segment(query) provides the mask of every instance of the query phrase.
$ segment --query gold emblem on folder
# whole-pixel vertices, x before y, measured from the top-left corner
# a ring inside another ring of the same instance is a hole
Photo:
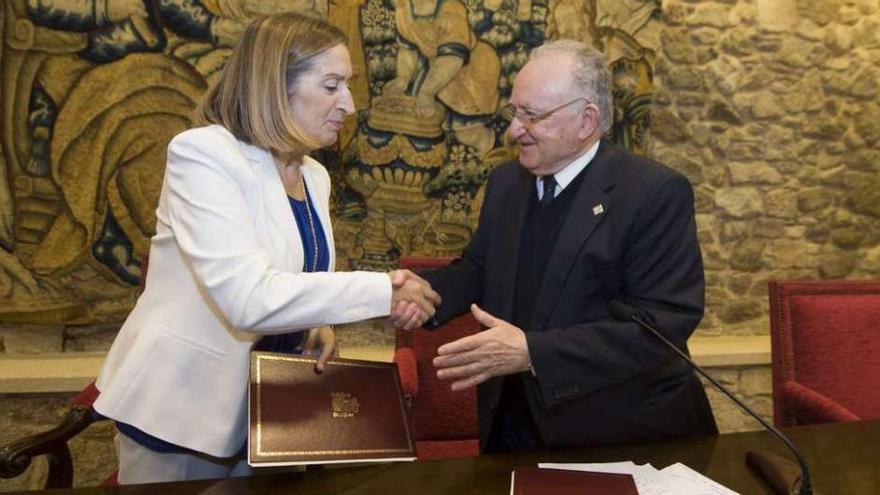
[[[350,418],[355,416],[359,411],[360,404],[357,398],[346,392],[331,392],[332,402],[332,414],[334,418]]]

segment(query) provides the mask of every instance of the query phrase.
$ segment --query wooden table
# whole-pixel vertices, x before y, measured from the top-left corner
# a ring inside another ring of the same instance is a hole
[[[85,488],[56,491],[51,493],[86,495],[109,494],[135,495],[160,493],[165,494],[237,495],[242,494],[314,494],[327,495],[341,493],[348,495],[445,494],[508,495],[511,468],[519,466],[534,466],[539,462],[607,462],[632,460],[638,463],[650,462],[658,469],[679,461],[743,495],[770,494],[769,489],[745,466],[744,457],[748,450],[761,449],[789,456],[784,447],[767,432],[749,432],[647,445],[511,455],[488,455],[475,458],[319,469],[314,471],[260,475],[244,478],[105,488]],[[880,495],[880,421],[872,421],[791,428],[786,431],[807,458],[815,490],[822,495]]]

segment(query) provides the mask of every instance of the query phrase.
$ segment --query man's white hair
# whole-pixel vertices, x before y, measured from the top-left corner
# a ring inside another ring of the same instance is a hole
[[[573,79],[577,95],[585,97],[598,106],[600,113],[600,126],[603,132],[607,132],[613,124],[613,100],[610,74],[606,66],[603,54],[597,50],[579,41],[564,39],[549,42],[537,47],[531,51],[529,59],[531,61],[553,54],[561,53],[569,55],[573,63]]]

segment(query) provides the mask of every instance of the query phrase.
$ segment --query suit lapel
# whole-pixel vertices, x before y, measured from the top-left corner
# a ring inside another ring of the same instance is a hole
[[[612,197],[606,191],[615,184],[612,173],[613,159],[607,145],[603,140],[595,157],[584,172],[586,175],[581,183],[557,238],[543,278],[537,298],[530,328],[536,330],[544,330],[546,322],[559,298],[564,285],[579,252],[612,206]]]
[[[241,142],[241,150],[251,163],[258,177],[266,210],[275,230],[279,234],[274,240],[279,237],[283,239],[284,247],[280,253],[273,253],[276,258],[280,257],[284,259],[289,269],[295,269],[295,259],[303,259],[302,246],[289,201],[271,154],[264,149]]]
[[[531,194],[535,194],[535,177],[519,166],[519,172],[511,195],[502,202],[503,208],[495,217],[501,222],[499,250],[496,255],[500,274],[498,292],[500,294],[502,306],[499,314],[508,319],[512,318],[518,260],[522,229],[527,212]]]

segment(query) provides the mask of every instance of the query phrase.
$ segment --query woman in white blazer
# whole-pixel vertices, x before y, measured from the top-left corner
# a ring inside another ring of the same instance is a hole
[[[157,210],[157,231],[152,240],[145,290],[117,336],[96,383],[101,394],[94,405],[97,412],[116,421],[121,484],[233,476],[250,472],[241,456],[246,440],[246,399],[249,353],[255,346],[288,353],[302,347],[302,330],[321,348],[318,372],[333,351],[335,340],[330,325],[388,315],[393,304],[407,304],[410,328],[430,317],[440,297],[422,280],[408,272],[377,273],[365,272],[333,273],[334,252],[329,210],[330,182],[327,170],[305,153],[334,143],[344,118],[355,110],[347,84],[352,71],[343,33],[326,22],[299,14],[287,13],[256,19],[246,30],[215,85],[208,90],[194,117],[199,126],[179,134],[170,142],[164,181]]]

